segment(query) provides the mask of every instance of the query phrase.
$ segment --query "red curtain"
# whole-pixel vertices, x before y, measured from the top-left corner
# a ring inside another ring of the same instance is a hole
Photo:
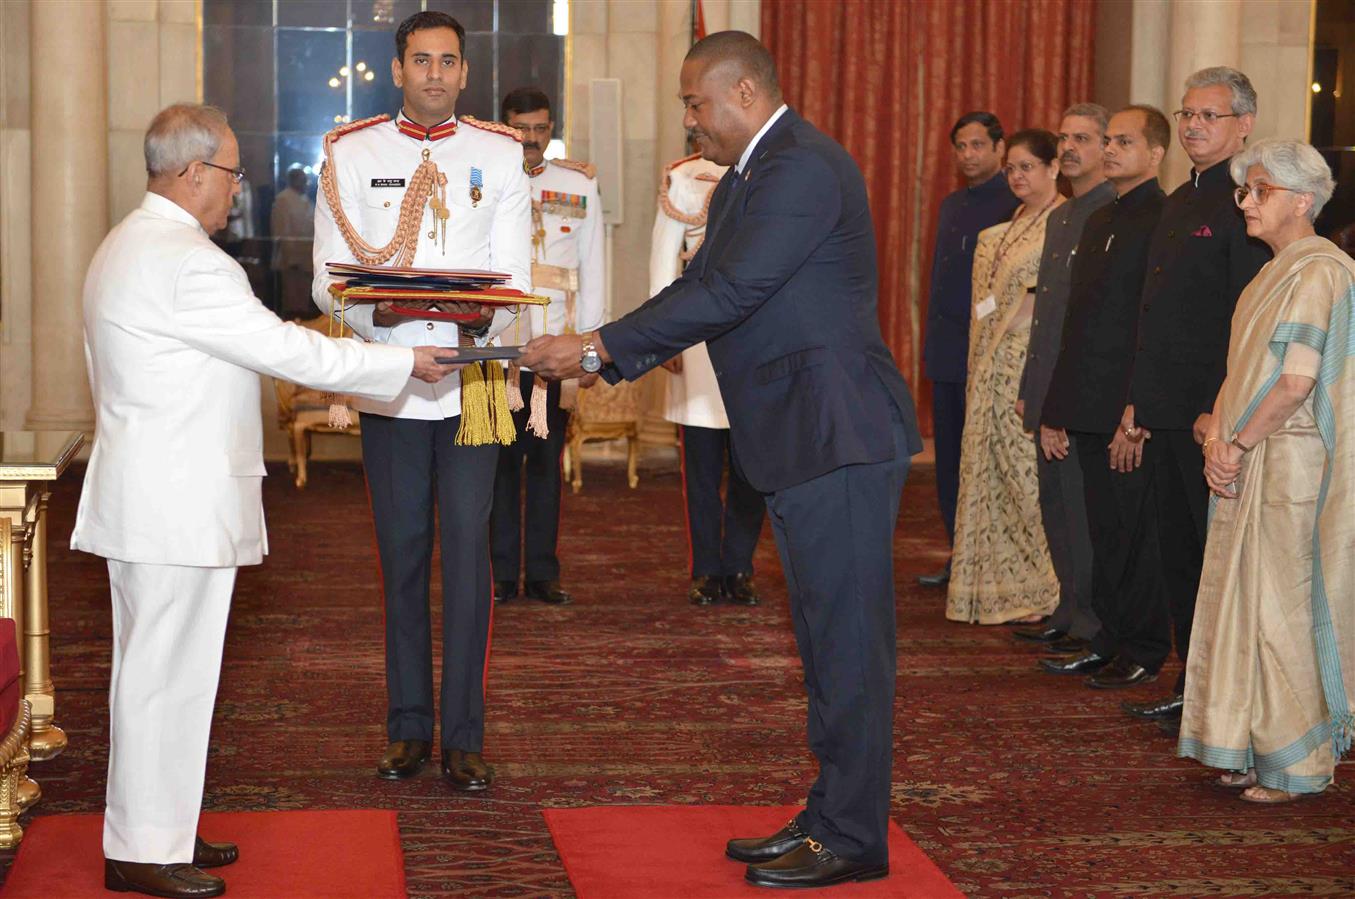
[[[879,313],[884,336],[914,391],[926,430],[930,430],[930,388],[922,389],[921,354],[936,217],[943,196],[960,186],[949,141],[949,127],[964,112],[982,108],[998,114],[1008,134],[1022,127],[1056,128],[1064,107],[1093,99],[1092,47],[1095,9],[1093,0],[761,0],[761,35],[776,61],[787,102],[803,116],[842,143],[860,165],[868,187],[878,244],[880,285]]]

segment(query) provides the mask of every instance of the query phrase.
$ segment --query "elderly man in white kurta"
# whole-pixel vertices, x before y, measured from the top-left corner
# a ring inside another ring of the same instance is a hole
[[[765,500],[742,478],[730,455],[729,427],[715,374],[704,342],[691,347],[662,366],[670,372],[665,417],[680,426],[683,482],[689,534],[691,584],[688,596],[693,604],[704,606],[723,600],[743,605],[758,605],[759,598],[753,584],[753,557],[765,514]],[[658,209],[652,235],[650,266],[650,296],[656,295],[681,274],[704,240],[709,199],[727,167],[705,160],[699,153],[668,164],[659,188]],[[723,502],[719,491],[727,459],[729,473]]]
[[[84,337],[97,425],[71,546],[107,558],[112,599],[113,627],[109,766],[103,842],[107,888],[163,896],[213,896],[224,892],[225,880],[199,870],[235,861],[234,845],[207,843],[196,835],[204,782],[208,738],[236,567],[257,564],[268,550],[262,506],[260,372],[322,389],[389,399],[404,390],[412,376],[434,383],[453,369],[434,363],[434,347],[392,347],[333,340],[279,320],[254,297],[243,269],[209,239],[208,233],[223,228],[241,179],[238,144],[219,110],[179,104],[158,114],[144,141],[149,182],[143,203],[110,232],[91,261],[84,290]]]

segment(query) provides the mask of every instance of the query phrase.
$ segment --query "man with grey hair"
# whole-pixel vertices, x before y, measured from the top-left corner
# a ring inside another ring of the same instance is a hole
[[[1044,626],[1013,632],[1018,639],[1046,644],[1056,652],[1082,652],[1101,626],[1092,605],[1092,551],[1081,466],[1064,429],[1041,426],[1042,413],[1060,351],[1071,285],[1072,263],[1085,223],[1092,213],[1115,198],[1114,186],[1107,180],[1102,166],[1109,114],[1105,108],[1095,103],[1078,103],[1065,110],[1058,131],[1060,170],[1068,179],[1074,196],[1052,213],[1047,223],[1027,356],[1018,395],[1018,410],[1026,430],[1036,435],[1041,515],[1060,589],[1060,603]]]
[[[1185,663],[1203,559],[1208,493],[1199,456],[1215,398],[1224,377],[1232,311],[1241,292],[1271,256],[1267,246],[1247,237],[1245,222],[1234,202],[1228,161],[1242,149],[1255,124],[1256,94],[1245,73],[1223,66],[1197,71],[1187,79],[1181,108],[1174,113],[1181,145],[1194,164],[1189,179],[1168,197],[1149,251],[1131,388],[1120,426],[1129,439],[1142,441],[1142,464],[1148,471],[1147,499],[1141,506],[1142,526],[1130,529],[1141,541],[1156,541],[1165,603],[1124,592],[1114,598],[1121,646],[1135,646],[1134,657],[1150,661],[1145,664],[1127,662],[1128,653],[1089,679],[1090,687],[1120,688],[1151,679],[1174,646]],[[1171,695],[1161,700],[1122,706],[1132,716],[1161,719],[1169,729],[1179,720],[1185,679],[1184,666]]]
[[[154,118],[144,140],[149,185],[141,204],[109,233],[91,261],[83,293],[85,350],[97,425],[70,546],[106,558],[111,591],[113,632],[109,762],[103,836],[106,888],[165,897],[212,897],[225,892],[225,880],[199,870],[236,861],[235,845],[207,843],[197,836],[211,720],[236,567],[257,564],[268,550],[261,501],[263,468],[259,372],[335,392],[390,398],[406,388],[410,376],[434,383],[456,368],[433,359],[450,352],[430,347],[406,348],[330,339],[278,319],[254,297],[243,269],[208,238],[223,227],[242,178],[237,141],[219,109],[185,104],[168,107]]]

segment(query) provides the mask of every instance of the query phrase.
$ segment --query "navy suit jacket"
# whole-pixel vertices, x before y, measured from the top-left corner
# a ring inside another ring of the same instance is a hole
[[[609,381],[632,380],[691,345],[706,340],[729,420],[734,459],[750,485],[765,494],[800,484],[845,465],[883,462],[895,456],[891,415],[896,412],[907,432],[910,454],[922,451],[910,391],[882,338],[878,322],[876,244],[864,181],[857,165],[845,149],[788,109],[757,143],[742,174],[731,167],[712,198],[706,239],[682,276],[635,311],[601,329],[602,340],[613,361],[603,372]]]

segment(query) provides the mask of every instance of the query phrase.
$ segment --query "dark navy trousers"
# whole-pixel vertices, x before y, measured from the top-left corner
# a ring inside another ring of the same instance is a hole
[[[691,577],[719,577],[753,573],[753,557],[766,513],[764,497],[748,484],[730,457],[729,430],[683,425],[681,429],[683,482],[691,553]],[[727,466],[729,472],[723,501],[721,497],[721,482]]]
[[[492,606],[488,522],[499,446],[458,446],[454,443],[461,417],[438,420],[400,419],[365,413],[361,417],[363,456],[377,538],[384,595],[388,705],[388,740],[432,740],[434,727],[430,580],[435,531],[440,538],[442,594],[442,671],[439,716],[442,748],[481,752],[484,732],[484,681]]]
[[[512,414],[517,434],[515,442],[500,451],[495,482],[490,526],[493,576],[496,581],[515,582],[525,565],[525,581],[552,581],[560,578],[560,565],[557,553],[562,485],[561,463],[570,413],[560,407],[561,382],[550,382],[547,386],[547,438],[541,438],[526,431],[530,405]],[[533,390],[533,373],[520,372],[522,396],[528,401]]]
[[[887,829],[891,796],[893,721],[896,669],[896,648],[893,540],[903,486],[911,462],[905,429],[896,414],[893,421],[895,456],[879,463],[844,466],[806,482],[769,494],[766,500],[787,583],[791,617],[802,662],[808,701],[807,741],[820,766],[798,824],[807,833],[844,858],[872,863],[887,862]]]

